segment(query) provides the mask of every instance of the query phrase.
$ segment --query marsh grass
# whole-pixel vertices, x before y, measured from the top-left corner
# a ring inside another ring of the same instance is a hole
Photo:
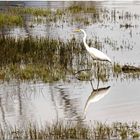
[[[82,52],[83,48],[78,46],[81,44],[79,42],[78,44],[73,40],[68,40],[67,43],[62,42],[61,40],[46,38],[29,38],[14,40],[16,39],[12,37],[0,36],[0,50],[1,48],[0,57],[1,65],[2,65],[10,63],[16,64],[14,63],[20,63],[22,59],[23,61],[24,59],[25,63],[33,63],[31,62],[38,63],[43,62],[47,64],[52,65],[54,64],[55,59],[59,57],[61,59],[60,62],[61,63],[63,61],[68,61],[70,60],[66,60],[74,54],[77,54]],[[64,58],[62,60],[62,56],[63,54]],[[47,62],[50,61],[52,62]]]
[[[92,14],[96,13],[96,7],[95,6],[89,7],[82,6],[78,5],[73,5],[69,7],[66,9],[72,13],[81,13],[79,12],[88,13],[94,13]]]
[[[80,80],[85,81],[93,79],[98,79],[104,82],[107,82],[112,74],[112,72],[114,77],[118,77],[120,75],[124,75],[121,64],[114,63],[112,67],[109,63],[99,63],[98,66],[96,62],[95,64],[92,59],[90,59],[89,55],[81,42],[73,38],[64,42],[59,39],[43,38],[34,38],[30,37],[23,39],[16,39],[12,37],[4,36],[0,36],[0,73],[0,79],[3,80],[17,79],[26,80],[41,80],[45,82],[50,82],[57,81],[61,79],[66,80],[66,75],[75,75],[76,72],[80,71],[76,77]],[[139,78],[140,73],[134,70],[125,74],[125,78],[130,77],[134,79]],[[91,71],[81,71],[81,69],[91,69]],[[93,44],[98,48],[100,44]],[[89,43],[93,42],[88,41]],[[90,68],[93,67],[94,69]]]
[[[31,123],[31,122],[21,127],[22,126],[15,126],[13,127],[9,125],[7,129],[4,129],[1,125],[0,132],[0,139],[2,139],[4,140],[8,138],[13,139],[30,139],[28,140],[37,139],[53,139],[51,140],[58,139],[94,139],[98,140],[109,139],[139,139],[140,133],[140,126],[137,122],[127,123],[115,122],[111,124],[103,123],[95,121],[93,124],[93,122],[88,125],[81,122],[82,123],[73,121],[75,122],[70,121],[64,122],[60,121],[52,124],[48,124],[41,126],[37,125],[39,124]]]
[[[87,53],[82,43],[73,38],[71,40],[67,40],[67,42],[62,42],[61,40],[46,38],[33,38],[29,37],[24,39],[19,39],[15,40],[15,38],[3,36],[1,36],[0,39],[0,44],[1,42],[0,49],[1,49],[0,54],[0,62],[1,66],[0,73],[0,79],[3,80],[17,79],[26,80],[41,80],[45,82],[48,82],[57,81],[61,79],[65,80],[67,74],[68,75],[72,75],[77,71],[82,68],[91,68],[91,63],[89,59],[88,58]],[[107,74],[111,72],[105,68],[109,67],[107,65],[100,65],[101,67],[99,74],[99,76],[95,74],[95,78],[99,77],[103,81],[107,81],[108,77]],[[83,73],[80,73],[78,77],[79,77],[80,80],[88,80],[91,78],[93,71],[89,71],[88,73],[83,71]]]
[[[67,21],[67,23],[72,25],[76,23],[81,23],[85,26],[90,26],[88,25],[92,24],[96,22],[100,22],[99,23],[105,20],[110,21],[108,20],[120,22],[118,21],[124,19],[130,18],[128,19],[137,18],[138,18],[138,16],[128,12],[121,13],[115,10],[113,10],[111,11],[112,15],[107,9],[101,9],[97,7],[96,6],[96,5],[85,7],[87,6],[77,5],[78,4],[67,7],[69,8],[62,9],[58,9],[54,10],[47,8],[38,8],[20,7],[8,7],[8,9],[1,12],[7,15],[11,15],[12,16],[8,19],[10,20],[3,20],[7,19],[2,17],[4,16],[0,16],[0,18],[4,19],[2,20],[0,20],[0,25],[3,26],[4,26],[6,22],[6,25],[10,26],[12,25],[21,26],[25,19],[25,17],[32,17],[32,22],[35,22],[39,23],[45,20],[43,19],[46,18],[46,23],[53,23],[57,24],[58,20],[60,22],[61,20],[62,24],[65,24]],[[125,27],[128,28],[131,26],[127,24],[126,23]],[[120,29],[122,26],[123,25],[120,25]],[[37,19],[37,20],[34,19],[38,18]],[[112,42],[107,42],[110,43]]]
[[[73,39],[68,41],[65,43],[60,40],[56,40],[48,38],[31,38],[21,39],[15,40],[14,38],[10,37],[1,36],[0,39],[0,44],[1,42],[0,49],[1,49],[0,54],[0,62],[1,66],[0,73],[0,78],[4,80],[5,79],[18,78],[22,80],[39,79],[40,79],[46,82],[56,81],[61,79],[65,79],[66,75],[72,72],[75,66],[74,61],[74,57],[76,58],[84,52],[82,47],[79,47],[80,43],[76,43]]]
[[[113,68],[114,73],[121,73],[122,71],[122,66],[118,63],[114,63]]]
[[[32,16],[33,19],[35,18],[39,19],[38,18],[41,20],[36,20],[38,23],[42,21],[44,17],[45,19],[46,17],[46,22],[51,22],[56,23],[58,21],[65,21],[63,22],[70,20],[70,16],[73,19],[73,14],[86,13],[90,13],[95,14],[96,10],[96,8],[94,7],[91,8],[87,7],[75,6],[71,6],[62,10],[60,9],[52,10],[48,8],[38,8],[20,7],[10,7],[6,10],[3,11],[3,14],[0,15],[0,25],[2,26],[6,25],[4,24],[11,26],[9,25],[14,25],[21,26],[21,23],[23,23],[24,17],[28,16]],[[84,25],[89,25],[90,22],[85,18],[83,19],[77,20],[73,20],[75,23],[76,21],[80,22],[83,22]],[[8,20],[6,20],[6,18],[9,14],[11,16],[7,17],[10,19]],[[34,20],[31,22],[36,21]],[[75,16],[74,17],[75,19]]]
[[[9,13],[0,13],[0,28],[2,28],[4,26],[21,26],[23,23],[22,17],[20,15],[16,15]]]
[[[10,13],[21,15],[28,14],[26,15],[40,16],[47,16],[51,14],[51,10],[49,9],[35,8],[29,8],[25,7],[27,8],[21,7],[15,7],[13,8],[9,8],[7,12]]]
[[[9,81],[13,79],[17,79],[17,80],[19,79],[24,81],[26,80],[31,81],[29,80],[38,81],[36,80],[40,81],[40,80],[44,82],[52,82],[57,81],[61,79],[65,80],[66,72],[67,71],[61,70],[63,69],[59,67],[54,69],[51,68],[46,65],[41,64],[37,64],[35,65],[31,64],[24,66],[26,68],[22,69],[18,64],[13,65],[13,64],[9,65],[8,65],[0,70],[0,79],[3,80]]]
[[[61,9],[57,9],[54,11],[50,10],[52,9],[46,8],[37,8],[21,7],[16,7],[12,8],[14,7],[8,9],[7,12],[9,12],[15,14],[15,13],[18,14],[22,15],[24,14],[28,14],[36,16],[48,16],[52,14],[59,15],[61,15],[65,13],[65,12],[76,13],[74,14],[81,12],[91,13],[90,12],[94,13],[96,12],[96,8],[95,6],[89,7],[81,6],[77,5],[73,5],[69,7],[62,10]]]

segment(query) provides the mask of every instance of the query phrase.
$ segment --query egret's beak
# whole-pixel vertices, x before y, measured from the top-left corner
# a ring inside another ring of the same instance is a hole
[[[76,29],[76,30],[73,31],[75,32],[80,32],[80,29]]]

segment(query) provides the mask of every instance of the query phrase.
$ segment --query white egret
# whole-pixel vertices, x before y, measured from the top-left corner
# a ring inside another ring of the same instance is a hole
[[[111,62],[111,59],[105,54],[99,50],[95,48],[91,47],[88,46],[86,42],[86,38],[87,36],[86,32],[82,29],[78,29],[74,31],[77,32],[83,32],[84,33],[83,42],[86,49],[92,57],[94,60],[108,61]]]

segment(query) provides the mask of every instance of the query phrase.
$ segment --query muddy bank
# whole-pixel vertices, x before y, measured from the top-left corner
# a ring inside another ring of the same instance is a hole
[[[130,65],[123,65],[122,67],[122,71],[125,73],[136,72],[140,72],[140,67],[138,67]]]

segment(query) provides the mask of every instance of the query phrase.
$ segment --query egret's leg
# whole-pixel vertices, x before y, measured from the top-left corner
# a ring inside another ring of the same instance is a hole
[[[97,90],[99,86],[99,74],[100,68],[99,61],[97,60],[92,59],[94,60],[92,65],[92,69],[94,73],[95,78],[97,75]],[[91,81],[90,80],[92,88],[94,89]],[[95,63],[95,68],[94,65],[94,61]],[[93,68],[94,66],[94,70]],[[96,70],[97,70],[97,71],[96,72]]]
[[[99,66],[99,62],[97,62],[97,88],[98,90],[100,80],[99,75],[100,67]]]
[[[92,63],[91,70],[93,70],[94,66],[94,61],[95,61],[92,57],[93,62]]]
[[[91,79],[90,81],[90,85],[91,83],[92,90],[94,90],[93,84]]]

